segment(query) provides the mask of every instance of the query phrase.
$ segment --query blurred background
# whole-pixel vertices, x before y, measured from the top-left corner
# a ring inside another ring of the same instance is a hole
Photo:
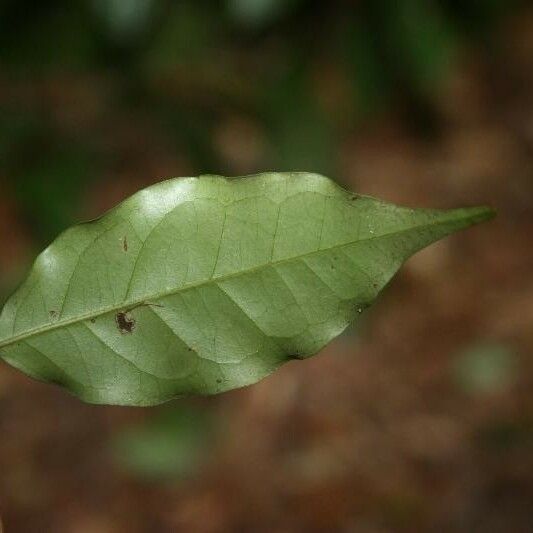
[[[500,211],[498,219],[435,244],[409,261],[380,300],[348,331],[313,359],[290,363],[256,386],[210,398],[183,400],[152,409],[87,406],[55,387],[35,382],[0,364],[0,512],[6,533],[269,532],[533,532],[533,137],[533,5],[527,1],[469,0],[179,0],[4,0],[0,4],[0,296],[3,302],[24,276],[35,255],[69,224],[96,216],[139,189],[164,178],[205,173],[239,175],[267,170],[321,171],[354,191],[410,206],[449,207],[489,203]]]

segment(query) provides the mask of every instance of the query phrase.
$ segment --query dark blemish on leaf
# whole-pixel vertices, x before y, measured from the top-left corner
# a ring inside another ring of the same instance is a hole
[[[58,313],[54,310],[50,310],[49,312],[49,316],[53,319],[54,318],[56,318],[57,314]]]
[[[125,235],[122,240],[123,248],[124,252],[128,252],[128,243],[127,238]]]
[[[131,334],[135,328],[136,324],[135,320],[126,312],[117,313],[115,318],[119,331],[123,334]]]
[[[222,383],[222,379],[219,378],[215,381],[219,384]]]
[[[96,319],[94,318],[93,318],[91,319],[91,323],[94,323],[92,324],[96,323]]]
[[[359,196],[357,195],[352,195],[350,199],[351,201],[355,201],[359,199]]]

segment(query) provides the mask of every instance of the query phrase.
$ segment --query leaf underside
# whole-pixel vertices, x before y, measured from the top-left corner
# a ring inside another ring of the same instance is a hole
[[[68,229],[38,257],[26,281],[5,305],[0,320],[0,357],[32,377],[62,385],[88,403],[128,405],[153,405],[188,394],[213,394],[257,382],[290,359],[309,357],[341,333],[376,297],[407,258],[420,249],[450,233],[491,217],[493,212],[485,207],[450,210],[408,209],[350,193],[321,175],[302,173],[267,173],[259,175],[232,179],[215,176],[170,179],[139,192],[97,220]]]

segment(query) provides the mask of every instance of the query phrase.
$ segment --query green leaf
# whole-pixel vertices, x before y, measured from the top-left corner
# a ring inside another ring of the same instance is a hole
[[[288,360],[309,357],[342,332],[377,295],[411,254],[448,234],[491,217],[494,213],[485,207],[450,210],[406,209],[350,193],[321,175],[303,173],[270,173],[233,179],[216,176],[173,179],[142,190],[99,219],[67,230],[38,257],[28,279],[6,304],[0,318],[0,354],[4,360],[33,377],[62,385],[87,402],[126,405],[152,405],[187,394],[212,394],[258,382]]]

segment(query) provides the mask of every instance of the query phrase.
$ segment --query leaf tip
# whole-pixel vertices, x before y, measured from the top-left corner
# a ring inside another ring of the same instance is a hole
[[[496,216],[496,212],[493,208],[486,206],[476,206],[474,207],[469,207],[449,210],[449,211],[443,213],[444,217],[440,220],[448,227],[447,233],[451,233],[490,220]]]
[[[489,206],[476,206],[478,207],[465,208],[465,214],[466,216],[472,224],[475,224],[487,221],[493,219],[497,215],[497,211],[493,208]]]

